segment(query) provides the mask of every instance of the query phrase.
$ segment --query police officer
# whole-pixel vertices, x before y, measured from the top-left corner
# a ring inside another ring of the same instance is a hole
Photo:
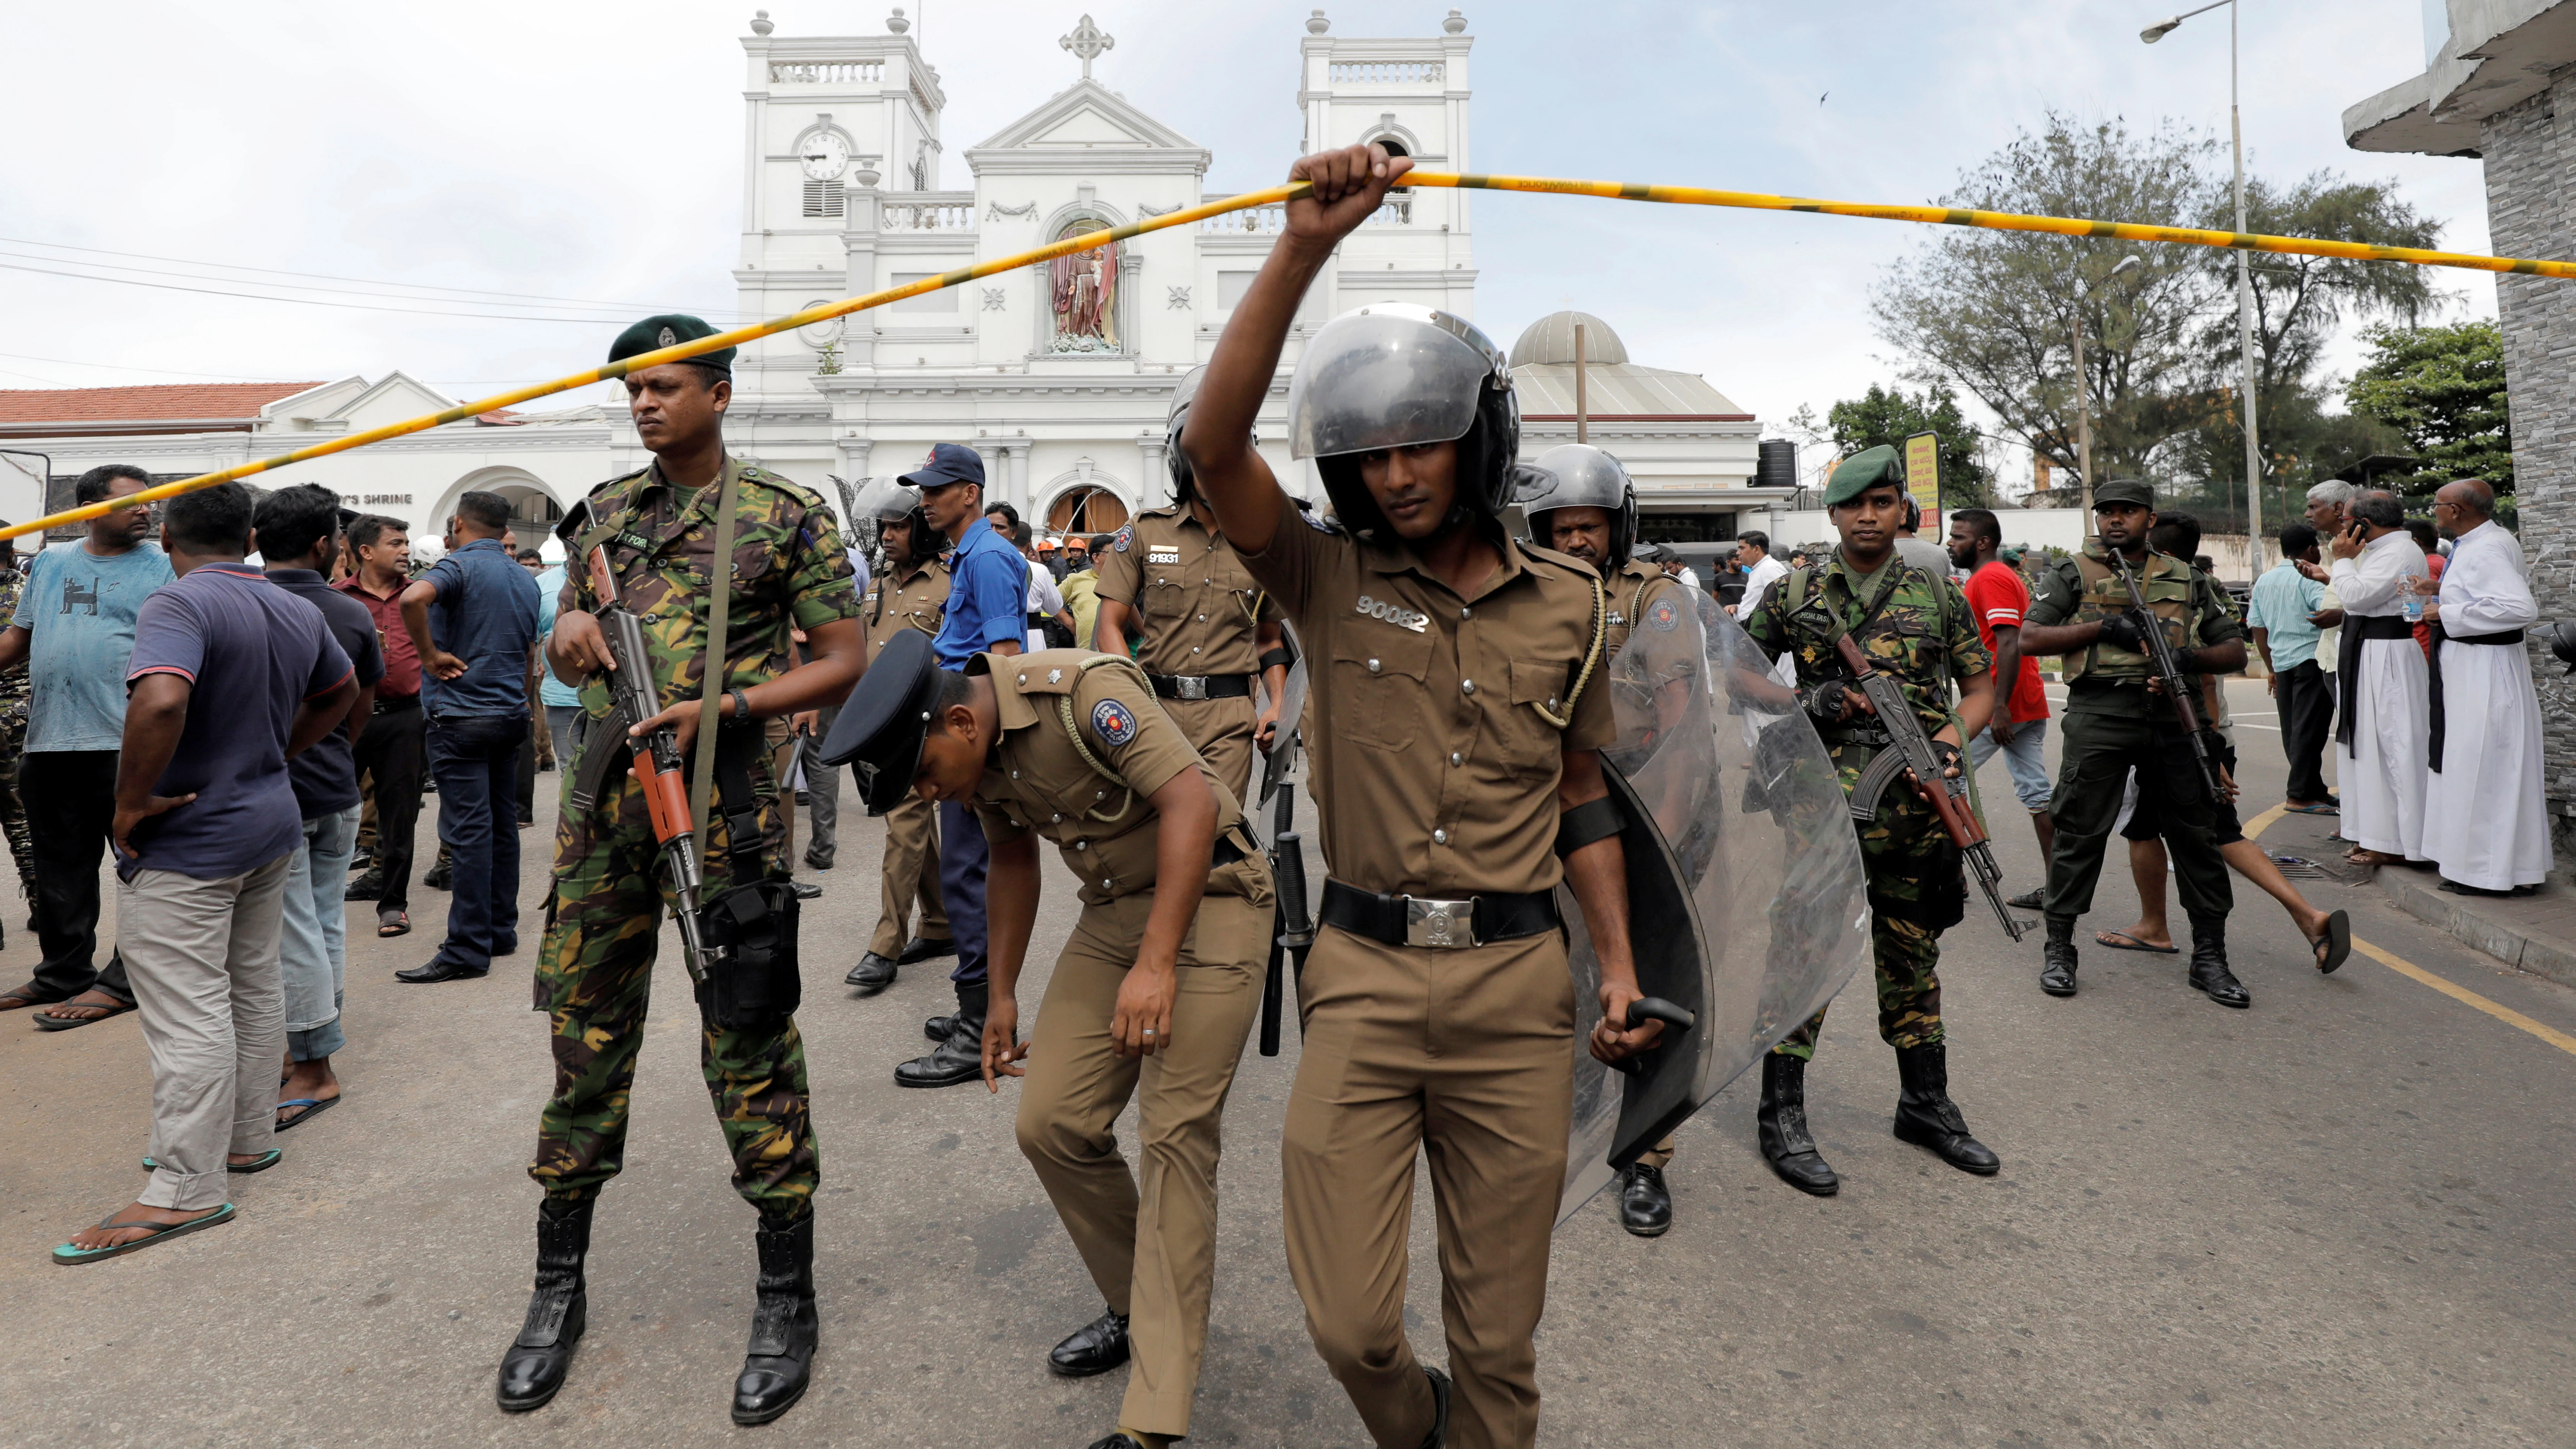
[[[653,465],[596,487],[558,529],[575,560],[604,545],[624,605],[639,615],[657,697],[673,703],[634,732],[673,727],[685,753],[697,740],[706,689],[721,690],[717,715],[744,736],[768,874],[785,879],[785,819],[758,735],[762,720],[839,702],[864,667],[852,567],[818,495],[727,454],[721,435],[734,349],[627,374],[630,414]],[[504,1410],[532,1410],[555,1396],[586,1323],[585,1255],[598,1192],[620,1170],[635,1061],[646,1034],[646,1012],[664,896],[656,835],[644,790],[628,771],[611,773],[590,811],[572,809],[568,769],[547,924],[534,980],[536,1005],[549,1013],[556,1073],[530,1174],[543,1188],[536,1285],[525,1326],[502,1360],[497,1395]],[[817,1163],[802,1042],[792,1020],[766,1030],[702,1027],[702,1067],[732,1158],[735,1189],[759,1210],[757,1299],[747,1355],[732,1396],[735,1423],[763,1423],[785,1412],[804,1392],[817,1331],[811,1256]],[[601,606],[586,566],[570,569],[547,653],[558,678],[581,680],[590,750],[629,747],[597,724],[611,709],[604,673],[613,661],[593,611]],[[664,314],[629,327],[610,348],[611,363],[716,331],[698,318]],[[732,884],[730,809],[714,813],[703,870],[709,900]],[[711,603],[728,589],[722,672],[707,678]],[[809,663],[787,669],[784,649],[790,624],[807,632]],[[733,543],[728,558],[716,557],[728,499]]]
[[[2089,910],[2105,847],[2133,769],[2138,779],[2140,811],[2158,822],[2194,935],[2187,982],[2223,1006],[2248,1007],[2251,996],[2228,969],[2224,926],[2232,905],[2232,888],[2217,840],[2218,817],[2185,734],[2153,673],[2143,630],[2160,627],[2185,677],[2236,672],[2246,660],[2242,627],[2213,582],[2184,561],[2149,549],[2154,499],[2148,483],[2113,479],[2095,489],[2096,541],[2042,574],[2021,634],[2025,654],[2064,656],[2067,691],[2060,777],[2049,807],[2057,827],[2044,903],[2047,936],[2039,987],[2050,996],[2073,996],[2077,989],[2076,919]],[[2140,618],[2110,560],[2115,549],[2137,579],[2151,619]]]
[[[1239,808],[1164,711],[1142,669],[1124,656],[1055,649],[1018,657],[976,654],[960,672],[937,669],[926,641],[907,637],[884,652],[853,699],[844,748],[856,750],[873,809],[909,788],[930,799],[972,801],[989,843],[990,999],[981,1046],[983,1079],[1025,1075],[1016,1134],[1109,1307],[1051,1351],[1050,1369],[1076,1378],[1135,1361],[1115,1430],[1091,1449],[1158,1449],[1188,1433],[1213,1279],[1219,1120],[1259,1000],[1274,915],[1270,873]],[[1056,962],[1028,1044],[1018,1042],[1016,990],[1039,898],[1039,839],[1053,841],[1078,880],[1082,913]],[[1119,1152],[1113,1124],[1140,1090],[1141,1172],[1132,1172]]]
[[[1468,322],[1413,305],[1376,304],[1334,319],[1304,345],[1289,395],[1292,453],[1316,459],[1339,522],[1328,531],[1305,521],[1249,442],[1295,310],[1339,240],[1366,220],[1410,162],[1372,146],[1316,153],[1291,168],[1313,191],[1288,203],[1285,228],[1219,342],[1182,437],[1196,481],[1243,560],[1293,622],[1312,658],[1313,782],[1329,876],[1299,993],[1305,1043],[1282,1143],[1287,1254],[1317,1348],[1383,1449],[1455,1443],[1476,1449],[1534,1443],[1539,1415],[1533,1338],[1544,1304],[1550,1241],[1568,1156],[1574,1002],[1555,885],[1570,884],[1600,958],[1602,1024],[1589,1042],[1596,1057],[1621,1059],[1655,1043],[1661,1023],[1622,1030],[1638,992],[1627,930],[1624,851],[1616,833],[1591,834],[1610,807],[1598,752],[1614,738],[1607,691],[1577,685],[1600,648],[1605,591],[1588,565],[1510,541],[1500,523],[1517,455],[1518,411],[1504,357]],[[1426,1147],[1436,1202],[1452,1383],[1418,1362],[1405,1335],[1402,1300],[1414,1162]]]
[[[844,980],[862,996],[873,996],[894,982],[899,967],[954,954],[956,947],[940,891],[940,857],[937,804],[907,791],[886,808],[880,918],[869,947]],[[876,527],[883,566],[873,575],[861,609],[872,657],[906,632],[937,635],[951,587],[943,536],[931,528],[917,490],[896,481],[872,486],[855,507]],[[907,940],[907,923],[916,899],[921,915],[921,936]]]
[[[1548,449],[1534,460],[1535,473],[1518,497],[1537,542],[1585,562],[1603,575],[1610,591],[1603,655],[1623,724],[1637,718],[1646,732],[1678,721],[1683,704],[1673,693],[1689,688],[1689,660],[1650,660],[1649,651],[1629,652],[1631,638],[1641,621],[1650,621],[1646,638],[1680,637],[1681,611],[1692,607],[1683,583],[1657,565],[1634,556],[1637,512],[1632,480],[1615,457],[1591,445],[1571,442]],[[1672,1158],[1675,1143],[1669,1134],[1620,1175],[1620,1212],[1623,1229],[1642,1238],[1661,1236],[1671,1225],[1671,1202],[1663,1171]],[[1631,769],[1635,763],[1613,751],[1613,761]]]
[[[1114,654],[1134,651],[1168,712],[1226,788],[1240,801],[1250,780],[1255,745],[1269,749],[1290,662],[1276,606],[1251,578],[1196,487],[1187,458],[1177,445],[1192,399],[1207,371],[1203,366],[1189,373],[1177,388],[1167,422],[1167,458],[1175,503],[1148,511],[1114,534],[1109,551],[1097,561],[1100,612],[1091,648]],[[1256,719],[1252,698],[1255,672],[1261,675],[1267,701]]]
[[[1899,454],[1881,445],[1846,459],[1829,477],[1824,504],[1842,542],[1822,566],[1794,570],[1743,618],[1747,636],[1769,654],[1791,653],[1800,702],[1814,720],[1847,795],[1888,739],[1837,653],[1837,640],[1851,636],[1872,665],[1896,681],[1953,776],[1959,774],[1964,741],[1985,726],[1991,706],[1990,662],[1961,592],[1947,575],[1910,563],[1896,545],[1908,502]],[[1930,809],[1900,777],[1875,801],[1875,819],[1857,825],[1867,878],[1881,1037],[1896,1051],[1901,1086],[1893,1133],[1971,1174],[1999,1172],[1999,1158],[1972,1136],[1947,1091],[1945,1034],[1937,972],[1940,933],[1963,917],[1967,891],[1960,854]],[[1838,1192],[1839,1179],[1821,1156],[1806,1126],[1804,1079],[1825,1014],[1822,1009],[1765,1056],[1757,1126],[1760,1145],[1777,1176],[1820,1197]],[[1963,693],[1956,714],[1949,709],[1952,683]]]

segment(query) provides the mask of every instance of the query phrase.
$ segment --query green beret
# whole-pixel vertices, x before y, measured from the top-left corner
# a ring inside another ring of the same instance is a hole
[[[699,318],[685,314],[663,314],[639,321],[620,334],[610,348],[608,362],[613,363],[641,354],[716,335],[719,329]],[[727,347],[682,360],[693,364],[729,373],[737,348]]]
[[[2097,510],[2107,504],[2130,504],[2154,510],[2155,500],[2151,484],[2137,479],[2113,479],[2098,485],[2094,490],[2094,505]]]
[[[1879,445],[1856,454],[1840,463],[1831,474],[1824,494],[1824,506],[1829,509],[1857,499],[1869,489],[1883,485],[1897,487],[1901,493],[1907,484],[1899,451],[1891,445]]]

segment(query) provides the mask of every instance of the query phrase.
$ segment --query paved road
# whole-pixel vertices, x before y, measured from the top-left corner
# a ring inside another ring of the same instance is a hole
[[[1818,1202],[1776,1183],[1757,1156],[1744,1086],[1685,1129],[1669,1237],[1628,1239],[1599,1202],[1559,1233],[1541,1355],[1546,1444],[2566,1444],[2571,1438],[2571,1123],[2576,1056],[2364,956],[2320,979],[2277,910],[2240,884],[2236,963],[2257,1004],[2229,1013],[2186,989],[2179,959],[2088,951],[2081,997],[2052,1001],[2032,985],[2037,955],[1974,915],[1950,937],[1945,974],[1955,1093],[2006,1169],[1991,1181],[1961,1176],[1887,1134],[1896,1078],[1863,989],[1837,1009],[1811,1080],[1816,1124],[1846,1191]],[[825,1338],[814,1396],[776,1429],[734,1430],[724,1410],[751,1300],[751,1213],[729,1191],[674,968],[638,1084],[629,1170],[604,1201],[593,1259],[591,1331],[562,1398],[525,1419],[490,1406],[491,1369],[524,1307],[536,1190],[522,1175],[548,1067],[521,957],[482,983],[400,987],[389,972],[424,958],[435,936],[352,943],[346,1105],[284,1138],[286,1164],[246,1183],[237,1224],[128,1259],[66,1272],[43,1257],[72,1228],[126,1201],[139,1182],[149,1086],[133,1020],[43,1037],[0,1017],[0,1443],[702,1445],[736,1438],[854,1446],[1086,1444],[1110,1425],[1120,1381],[1049,1379],[1043,1349],[1100,1306],[1010,1137],[1010,1105],[974,1088],[905,1093],[887,1075],[946,996],[941,974],[910,970],[885,997],[854,1003],[834,983],[874,917],[874,830],[859,823],[808,918],[809,1035],[826,1184],[819,1228]],[[1350,1446],[1367,1441],[1309,1347],[1278,1244],[1275,1138],[1295,1056],[1247,1060],[1229,1119],[1220,1279],[1194,1443]],[[2375,889],[2316,883],[2372,945],[2510,1011],[2576,1033],[2576,993],[2512,973],[2383,906]],[[2257,687],[2241,686],[2249,800],[2276,800],[2282,777]],[[1421,1194],[1411,1315],[1426,1354],[1439,1355],[1427,1189]],[[2007,805],[1997,825],[2008,877],[2032,881],[2037,853]],[[2289,816],[2263,835],[2274,848],[2322,855],[2322,822]],[[2114,870],[2090,926],[2127,924],[2135,893]],[[1070,884],[1058,874],[1038,939],[1061,939]],[[31,958],[12,930],[9,970]]]

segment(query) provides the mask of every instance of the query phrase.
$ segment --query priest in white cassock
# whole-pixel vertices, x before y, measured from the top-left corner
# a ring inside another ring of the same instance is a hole
[[[2483,480],[2465,479],[2444,486],[2435,497],[2435,525],[2455,543],[2434,603],[2425,611],[2437,646],[2422,850],[2438,867],[2446,890],[2467,894],[2508,893],[2542,884],[2554,863],[2543,790],[2542,720],[2523,634],[2539,620],[2519,541],[2492,519],[2494,493]]]
[[[2358,494],[2348,506],[2349,526],[2332,540],[2329,581],[2344,605],[2336,732],[2342,834],[2357,843],[2349,859],[2370,866],[2422,859],[2426,749],[2429,714],[2426,659],[2403,612],[2416,580],[2430,577],[2424,553],[2404,527],[2402,507],[2394,493],[2374,489]]]

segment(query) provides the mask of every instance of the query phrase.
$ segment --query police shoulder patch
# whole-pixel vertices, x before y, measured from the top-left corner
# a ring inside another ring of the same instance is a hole
[[[1668,598],[1656,602],[1647,611],[1646,624],[1650,629],[1660,632],[1671,632],[1679,626],[1680,616],[1676,603]]]
[[[1135,737],[1138,727],[1136,716],[1126,704],[1114,699],[1104,699],[1095,705],[1091,719],[1094,731],[1107,745],[1121,748]]]
[[[1123,525],[1114,536],[1112,546],[1114,551],[1122,553],[1129,551],[1133,540],[1133,525]]]

